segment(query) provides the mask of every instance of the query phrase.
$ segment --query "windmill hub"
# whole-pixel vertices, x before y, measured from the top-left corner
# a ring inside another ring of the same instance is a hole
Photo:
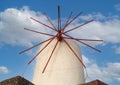
[[[61,30],[58,30],[57,36],[57,40],[59,41],[63,41],[61,40],[63,39]]]

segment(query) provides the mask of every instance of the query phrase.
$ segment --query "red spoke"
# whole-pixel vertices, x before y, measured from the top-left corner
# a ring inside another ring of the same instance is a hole
[[[64,29],[76,19],[83,13],[81,12],[79,12],[78,15],[77,15],[70,21],[65,25],[63,29]]]
[[[77,40],[89,41],[94,41],[103,42],[103,40],[99,40],[89,39],[79,39]]]
[[[72,37],[73,36],[66,35],[68,34],[63,33],[65,36],[70,37],[70,38],[79,42],[95,50],[96,51],[101,52],[101,51],[91,46],[90,45],[83,42],[77,39]]]
[[[72,37],[73,36],[68,35],[65,33],[62,34],[64,35],[71,39],[77,39]],[[65,38],[66,38],[66,37],[65,36]]]
[[[75,56],[83,66],[83,67],[87,68],[86,67],[82,61],[76,53],[72,48],[67,41],[63,38],[63,39],[66,44],[74,54]]]
[[[65,25],[62,30],[63,32],[65,29],[65,27],[68,23],[69,22],[72,15],[72,11],[70,14],[71,15],[69,15]]]
[[[43,73],[44,73],[48,65],[53,54],[57,46],[59,41],[57,40],[56,44],[55,45],[49,58],[42,72]]]
[[[58,4],[58,30],[61,30],[61,24],[60,13],[60,6]]]
[[[48,41],[53,38],[54,37],[51,38],[46,40],[35,45],[22,51],[18,53],[21,54],[27,51],[32,49],[33,48],[38,46],[43,43]]]
[[[27,63],[29,64],[42,52],[53,40],[55,37],[54,37],[52,38],[51,39],[39,52]]]
[[[45,12],[44,15],[45,15],[49,22],[53,27],[57,32],[57,30],[56,28],[50,19]]]
[[[53,35],[46,33],[33,30],[27,28],[23,28],[26,30],[37,33],[50,36],[56,36],[54,35]]]
[[[55,31],[57,31],[55,29],[46,24],[42,23],[42,22],[35,19],[31,17],[31,19],[47,27]]]
[[[89,21],[88,21],[75,27],[70,29],[70,30],[63,32],[66,33],[76,29],[85,25],[95,20],[91,20]]]
[[[88,41],[95,41],[102,42],[104,40],[100,40],[90,39],[86,39],[74,38],[77,40]],[[72,38],[64,37],[66,39],[70,39]]]
[[[92,46],[81,41],[76,40],[79,42],[95,50],[99,52],[101,52],[101,51],[93,47]]]

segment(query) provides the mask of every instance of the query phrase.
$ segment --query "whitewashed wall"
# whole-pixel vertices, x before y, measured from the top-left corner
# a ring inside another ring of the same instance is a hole
[[[84,74],[83,67],[75,56],[65,43],[64,41],[63,43],[63,41],[59,43],[49,63],[44,73],[42,73],[44,67],[48,59],[48,58],[50,55],[57,40],[58,39],[54,39],[44,51],[37,57],[37,61],[36,65],[33,79],[33,83],[36,85],[76,85],[81,84],[85,82],[84,78]],[[79,46],[74,42],[69,40],[67,40],[67,41],[77,54],[81,58],[82,58],[81,55]],[[47,44],[45,43],[40,47],[42,48]]]

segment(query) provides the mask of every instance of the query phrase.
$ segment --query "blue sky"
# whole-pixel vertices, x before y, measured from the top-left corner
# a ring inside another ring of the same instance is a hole
[[[105,41],[102,43],[89,43],[102,51],[101,53],[96,52],[93,50],[87,47],[80,44],[84,61],[87,67],[89,78],[86,80],[89,81],[96,79],[99,79],[111,85],[119,85],[120,83],[120,37],[119,39],[120,33],[120,0],[88,0],[68,0],[16,0],[1,0],[0,5],[0,81],[17,75],[21,75],[22,74],[27,63],[34,55],[37,52],[38,48],[36,48],[24,54],[20,55],[19,56],[19,52],[26,48],[31,46],[40,41],[43,40],[45,36],[39,36],[33,33],[30,33],[24,30],[24,27],[34,28],[36,29],[41,28],[40,31],[48,32],[51,33],[51,31],[49,30],[43,30],[46,29],[42,26],[29,19],[31,16],[36,18],[46,23],[48,23],[48,21],[44,18],[43,13],[46,12],[47,14],[52,20],[55,23],[57,19],[57,5],[59,4],[61,7],[61,15],[63,23],[71,11],[73,12],[73,16],[75,16],[79,11],[83,11],[83,14],[69,27],[79,24],[80,20],[85,21],[86,21],[90,19],[94,19],[95,21],[85,26],[82,27],[85,28],[81,30],[79,29],[74,31],[69,34],[71,35],[80,38],[82,37],[87,38],[98,39],[102,39]],[[34,63],[32,63],[25,72],[24,77],[28,79],[28,80],[32,80],[33,73],[34,67]]]

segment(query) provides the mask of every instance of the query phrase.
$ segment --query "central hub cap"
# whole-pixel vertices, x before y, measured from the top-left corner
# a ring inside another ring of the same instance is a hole
[[[58,32],[57,37],[58,41],[62,41],[62,39],[63,39],[61,30],[58,30]]]

